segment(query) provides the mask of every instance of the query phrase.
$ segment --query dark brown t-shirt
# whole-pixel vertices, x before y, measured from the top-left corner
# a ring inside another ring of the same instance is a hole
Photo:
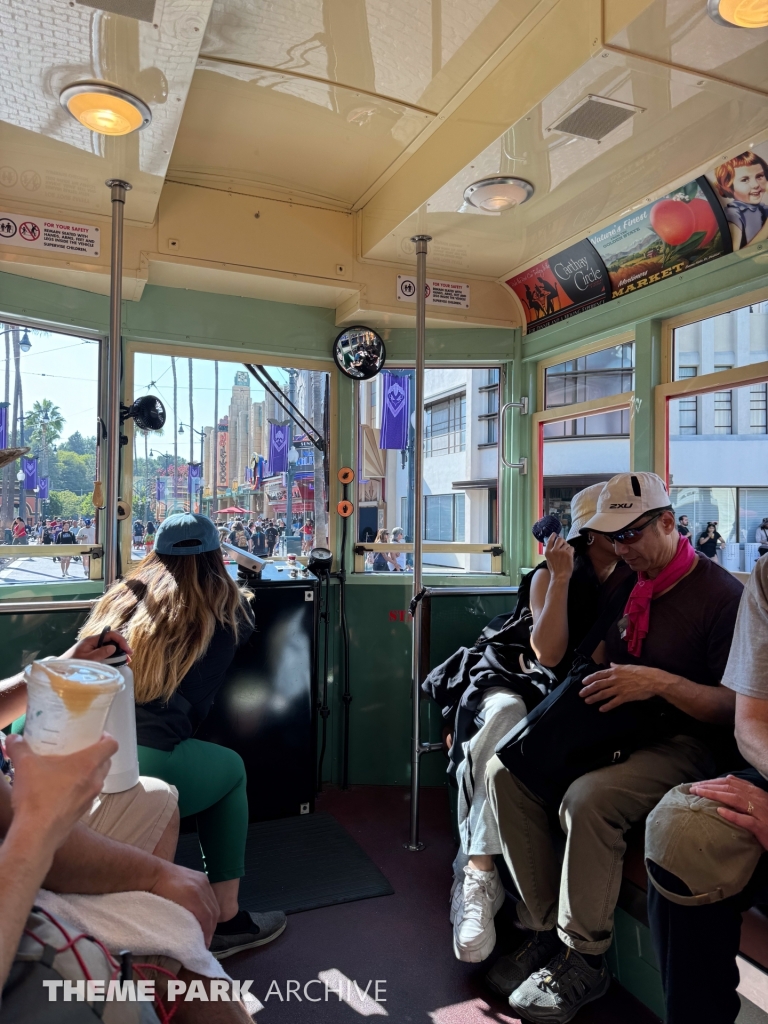
[[[621,664],[637,664],[657,668],[700,684],[714,686],[719,684],[725,672],[743,587],[737,579],[713,561],[699,555],[697,566],[669,591],[652,602],[648,635],[644,640],[640,658],[629,656],[626,642],[620,638],[617,622],[612,626],[606,637],[606,661]],[[701,724],[680,712],[681,731],[701,734]]]

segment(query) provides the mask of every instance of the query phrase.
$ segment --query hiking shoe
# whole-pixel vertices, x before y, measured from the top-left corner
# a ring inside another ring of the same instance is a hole
[[[463,885],[456,887],[461,896],[454,920],[454,952],[457,958],[465,962],[480,962],[489,956],[496,943],[494,916],[505,901],[505,892],[495,864],[491,871],[480,871],[468,865],[464,869]]]
[[[603,996],[610,986],[610,977],[603,957],[600,968],[592,968],[575,949],[564,947],[544,968],[535,972],[514,991],[508,1001],[513,1011],[529,1021],[550,1024],[566,1024],[572,1020],[583,1006]]]
[[[494,991],[507,998],[536,971],[548,964],[562,946],[555,930],[541,932],[534,932],[531,939],[527,940],[513,953],[500,957],[486,976],[486,982]]]
[[[263,913],[248,912],[246,917],[250,919],[250,925],[244,921],[243,930],[232,934],[215,931],[209,949],[213,956],[218,960],[222,960],[240,951],[264,945],[278,937],[285,929],[287,922],[285,914],[281,910]],[[240,911],[238,917],[242,917],[246,912]]]

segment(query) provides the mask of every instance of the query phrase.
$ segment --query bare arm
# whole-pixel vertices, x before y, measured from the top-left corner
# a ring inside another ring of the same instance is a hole
[[[106,735],[99,743],[76,754],[52,759],[33,754],[24,741],[16,737],[9,738],[8,748],[15,761],[16,779],[13,790],[4,779],[0,779],[0,797],[5,837],[0,850],[0,901],[3,911],[0,921],[0,987],[7,978],[29,913],[39,889],[51,867],[55,852],[77,819],[99,791],[109,766],[109,759],[118,746]]]
[[[531,635],[531,645],[541,664],[547,667],[555,667],[565,655],[568,645],[569,635],[567,603],[569,586],[573,568],[573,548],[560,537],[552,535],[548,538],[545,550],[548,571],[538,570],[531,581],[531,611],[534,624]]]
[[[763,775],[768,777],[768,700],[736,694],[736,724],[735,733],[739,749],[745,759]]]
[[[585,678],[584,687],[579,693],[589,703],[601,703],[600,710],[607,712],[624,703],[648,699],[654,696],[659,696],[698,721],[715,724],[732,724],[734,717],[735,693],[721,685],[711,686],[696,683],[682,677],[658,669],[635,665],[620,665],[613,663],[609,668],[600,670]]]
[[[42,882],[45,888],[62,893],[99,894],[126,891],[149,891],[182,905],[198,919],[208,943],[218,918],[218,905],[205,875],[170,863],[136,848],[100,835],[78,822],[45,865]],[[11,787],[0,783],[0,835],[11,834],[14,824],[14,812],[11,805]],[[59,758],[47,757],[39,760],[55,763]],[[39,820],[41,814],[35,813],[32,818]]]
[[[121,634],[113,631],[106,633],[102,645],[98,648],[99,636],[83,638],[61,656],[63,658],[72,658],[96,661],[103,661],[113,655],[119,647],[130,656],[132,652],[125,639]],[[16,719],[26,713],[27,701],[26,685],[23,672],[19,673],[0,682],[0,728],[5,728]]]

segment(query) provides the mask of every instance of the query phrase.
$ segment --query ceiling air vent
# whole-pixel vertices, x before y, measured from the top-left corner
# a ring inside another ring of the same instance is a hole
[[[106,12],[120,15],[137,20],[154,23],[155,0],[77,0],[79,5]]]
[[[594,95],[590,95],[550,126],[548,130],[599,141],[644,108]]]

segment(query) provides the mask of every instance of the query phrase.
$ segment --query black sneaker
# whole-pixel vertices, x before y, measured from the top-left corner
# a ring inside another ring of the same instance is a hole
[[[527,940],[514,952],[499,958],[486,976],[486,982],[495,992],[507,998],[534,972],[548,963],[562,945],[555,930],[541,932],[534,932],[531,939]]]
[[[544,1024],[567,1024],[572,1020],[583,1006],[602,997],[610,986],[610,977],[603,957],[599,968],[592,968],[575,949],[564,947],[546,967],[533,973],[510,995],[509,1004],[513,1011],[528,1021]]]
[[[250,925],[245,924],[243,930],[231,934],[215,931],[209,949],[213,956],[219,961],[241,951],[267,944],[279,936],[285,929],[287,922],[286,916],[281,910],[263,913],[248,912],[246,916],[250,919]],[[247,912],[241,911],[239,917]]]

